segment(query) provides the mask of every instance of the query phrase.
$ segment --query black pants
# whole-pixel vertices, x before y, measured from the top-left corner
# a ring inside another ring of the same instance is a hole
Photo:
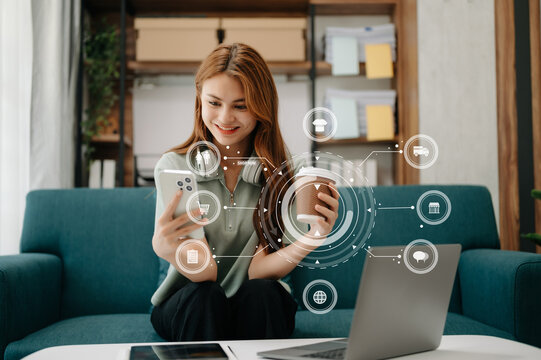
[[[230,298],[226,297],[225,293],[218,283],[212,282],[189,283],[183,287],[161,304],[153,309],[151,316],[151,321],[156,332],[167,341],[199,341],[284,338],[288,338],[294,330],[297,304],[290,294],[277,281],[262,279],[253,279],[244,282],[235,295]]]

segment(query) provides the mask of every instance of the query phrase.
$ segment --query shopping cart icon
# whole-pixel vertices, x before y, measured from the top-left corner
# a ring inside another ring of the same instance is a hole
[[[202,215],[207,215],[209,211],[210,207],[210,204],[201,204],[198,200],[197,204],[198,203],[201,214]]]

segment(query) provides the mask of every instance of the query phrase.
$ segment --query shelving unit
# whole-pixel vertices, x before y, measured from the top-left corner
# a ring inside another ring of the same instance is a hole
[[[195,73],[200,63],[198,62],[161,62],[139,61],[132,60],[127,63],[128,70],[132,71],[136,74],[141,75],[172,74],[177,74],[186,75]],[[275,74],[298,75],[308,75],[311,68],[311,61],[302,61],[298,62],[268,62],[271,72]],[[316,69],[317,75],[331,75],[332,67],[330,63],[323,61],[316,61]],[[359,70],[361,75],[365,75],[365,63],[359,63]]]
[[[91,141],[94,143],[111,144],[118,144],[120,140],[120,135],[118,134],[105,134],[101,135],[92,137]],[[131,142],[130,138],[126,137],[125,136],[124,141],[125,145],[130,146],[131,146]]]
[[[312,41],[308,44],[308,61],[288,62],[270,62],[269,67],[274,74],[297,75],[309,75],[312,83],[310,96],[311,104],[315,106],[315,77],[331,75],[331,64],[315,58],[314,31],[314,16],[319,15],[389,15],[395,24],[397,35],[397,59],[394,65],[396,77],[393,81],[393,87],[397,92],[397,109],[398,127],[397,136],[391,141],[369,141],[364,138],[332,140],[325,143],[335,145],[382,144],[400,143],[418,132],[417,65],[417,43],[416,0],[261,0],[257,1],[231,0],[225,2],[218,0],[205,1],[145,0],[122,0],[115,2],[100,0],[84,0],[84,6],[91,15],[110,14],[120,22],[121,46],[121,77],[119,85],[119,103],[117,112],[118,134],[97,137],[94,142],[107,148],[108,156],[112,156],[110,150],[117,145],[116,155],[118,160],[118,186],[132,186],[134,177],[132,140],[132,95],[126,88],[137,76],[167,74],[194,74],[199,64],[198,62],[143,62],[135,60],[135,32],[132,19],[136,16],[152,16],[265,17],[289,17],[308,16],[309,21],[308,37]],[[409,184],[418,182],[418,174],[416,170],[408,166],[402,157],[397,156],[395,163],[395,184]],[[360,63],[360,76],[365,75],[365,64]]]
[[[400,139],[396,137],[392,139],[388,140],[369,140],[365,138],[367,137],[357,137],[359,138],[339,139],[331,139],[326,141],[325,144],[328,145],[355,145],[378,144],[393,144],[395,143]]]
[[[369,141],[364,137],[345,139],[330,140],[323,143],[312,142],[312,151],[320,149],[324,150],[328,145],[344,145],[397,144],[406,142],[408,138],[418,133],[418,106],[417,95],[418,91],[417,78],[417,45],[416,0],[309,0],[310,33],[315,35],[315,17],[319,15],[388,15],[395,25],[397,41],[397,55],[395,63],[393,64],[395,76],[392,80],[392,88],[397,91],[396,132],[394,139],[382,141]],[[402,156],[396,156],[394,162],[394,184],[414,184],[419,182],[418,170],[408,166]],[[315,48],[315,36],[311,36],[310,48],[312,69],[310,73],[311,87],[311,101],[312,107],[316,107],[316,80],[321,74],[317,69],[320,62],[316,59]],[[359,76],[364,76],[366,71],[361,71]],[[365,70],[364,64],[360,64],[362,70]]]

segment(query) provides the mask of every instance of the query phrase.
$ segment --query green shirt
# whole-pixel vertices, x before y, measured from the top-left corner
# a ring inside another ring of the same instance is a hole
[[[195,175],[199,190],[207,190],[215,194],[221,202],[221,212],[218,218],[210,224],[203,227],[212,254],[216,256],[218,270],[217,275],[217,281],[225,291],[227,297],[231,297],[248,277],[248,269],[252,258],[259,243],[259,239],[253,227],[253,213],[258,201],[263,184],[250,184],[243,180],[240,172],[233,194],[226,188],[223,168],[219,167],[216,172],[207,177]],[[185,156],[170,152],[163,155],[156,165],[154,172],[157,188],[156,221],[161,216],[167,205],[162,202],[159,184],[158,175],[161,170],[189,170]],[[175,267],[169,264],[166,277],[152,297],[151,301],[154,306],[158,305],[190,281],[178,272]],[[247,207],[252,209],[223,210],[223,205],[229,206],[233,204],[237,207]]]

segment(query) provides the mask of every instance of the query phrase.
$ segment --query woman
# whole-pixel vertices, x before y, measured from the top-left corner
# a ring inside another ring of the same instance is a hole
[[[158,192],[155,231],[152,242],[155,253],[167,262],[169,267],[167,277],[152,298],[154,306],[151,321],[158,334],[168,341],[235,339],[285,338],[292,335],[297,304],[281,282],[277,281],[288,274],[317,245],[285,246],[275,240],[282,235],[279,231],[270,240],[262,234],[260,221],[282,224],[273,211],[278,204],[277,194],[271,198],[268,211],[263,214],[256,210],[250,217],[248,209],[254,209],[258,203],[262,187],[271,176],[272,167],[287,161],[287,153],[278,124],[278,99],[275,85],[267,65],[255,50],[245,44],[219,45],[202,63],[195,77],[196,92],[194,128],[189,140],[162,156],[155,169],[155,178],[164,169],[189,170],[186,155],[191,145],[200,141],[209,141],[218,148],[221,155],[218,172],[204,176],[196,176],[199,189],[211,191],[224,204],[233,205],[240,210],[224,209],[217,220],[204,226],[206,238],[199,243],[183,246],[181,254],[205,245],[213,256],[205,268],[195,274],[176,264],[176,251],[192,231],[204,225],[191,223],[187,213],[173,219],[173,213],[182,195],[181,190],[169,204],[163,204]],[[317,231],[324,236],[330,232],[337,217],[338,205],[338,192],[333,189],[333,197],[319,192],[319,196],[329,207],[315,206],[323,217],[306,235],[310,237]],[[253,165],[237,165],[238,158],[261,162],[266,169],[260,179],[247,179],[243,172],[244,167]],[[291,175],[289,171],[279,180],[271,179],[267,186],[279,187],[284,185]]]

